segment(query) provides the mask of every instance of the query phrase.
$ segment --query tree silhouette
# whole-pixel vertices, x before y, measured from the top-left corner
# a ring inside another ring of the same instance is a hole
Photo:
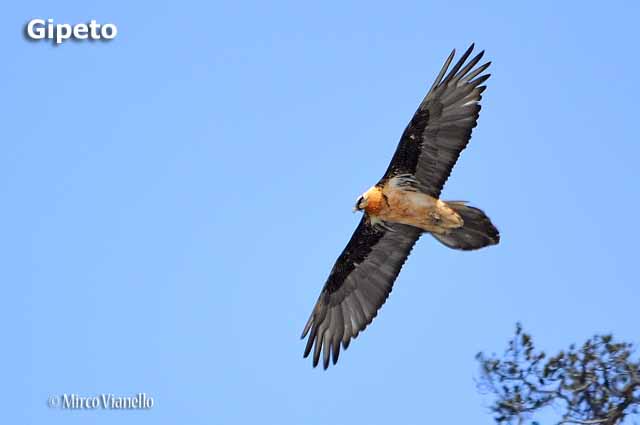
[[[478,353],[477,358],[481,365],[482,374],[478,383],[480,391],[494,395],[495,399],[490,407],[498,424],[523,424],[532,419],[535,413],[548,406],[554,406],[561,416],[558,424],[609,425],[618,425],[640,412],[640,361],[632,359],[633,347],[630,343],[614,341],[612,335],[597,335],[589,339],[579,349],[574,345],[552,357],[547,358],[544,352],[537,350],[530,335],[522,331],[521,325],[517,323],[515,335],[510,342],[503,358]]]

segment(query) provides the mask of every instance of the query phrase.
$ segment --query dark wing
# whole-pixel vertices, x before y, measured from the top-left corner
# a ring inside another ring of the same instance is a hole
[[[438,198],[442,189],[461,152],[469,142],[472,130],[476,126],[480,108],[481,93],[487,88],[481,84],[489,78],[490,74],[481,74],[489,67],[490,61],[474,69],[483,56],[484,50],[464,65],[475,45],[471,45],[449,73],[444,77],[455,54],[455,50],[451,53],[427,94],[404,132],[394,155],[381,183],[396,175],[407,174],[415,178],[421,191]]]
[[[322,350],[324,369],[328,367],[331,353],[334,365],[338,359],[341,343],[346,350],[351,339],[356,337],[373,319],[391,291],[392,286],[413,246],[420,236],[422,230],[401,224],[372,225],[364,215],[362,220],[332,269],[302,334],[303,339],[310,332],[303,357],[308,357],[313,347],[313,367],[317,366]]]

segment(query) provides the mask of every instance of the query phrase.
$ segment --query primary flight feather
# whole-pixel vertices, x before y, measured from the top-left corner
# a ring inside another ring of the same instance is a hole
[[[461,152],[468,143],[479,116],[481,95],[486,88],[483,84],[491,75],[484,73],[490,62],[477,66],[483,56],[484,50],[467,62],[475,45],[471,45],[454,66],[449,70],[455,54],[455,49],[448,57],[430,89],[403,133],[392,159],[382,179],[357,199],[355,209],[365,213],[350,240],[333,267],[302,334],[302,338],[308,336],[304,358],[313,352],[313,367],[317,366],[322,355],[324,369],[328,367],[331,359],[336,363],[342,346],[345,350],[351,342],[373,319],[391,291],[392,286],[415,243],[423,233],[429,233],[449,248],[464,250],[473,250],[499,243],[499,232],[482,210],[467,205],[463,202],[447,202],[439,199],[443,187]]]

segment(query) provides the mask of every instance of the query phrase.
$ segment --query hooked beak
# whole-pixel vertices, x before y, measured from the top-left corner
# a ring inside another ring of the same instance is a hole
[[[366,204],[362,207],[361,206],[364,200],[363,197],[359,197],[357,200],[355,205],[353,209],[353,213],[357,212],[362,210]]]

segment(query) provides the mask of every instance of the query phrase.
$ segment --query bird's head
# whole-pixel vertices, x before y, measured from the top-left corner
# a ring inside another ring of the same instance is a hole
[[[368,197],[366,191],[365,193],[358,197],[358,198],[353,209],[353,212],[362,211],[367,207],[368,203]]]
[[[373,186],[364,193],[358,198],[354,207],[354,212],[359,211],[363,211],[369,214],[377,214],[382,206],[382,201],[384,197],[381,188],[377,186]]]

